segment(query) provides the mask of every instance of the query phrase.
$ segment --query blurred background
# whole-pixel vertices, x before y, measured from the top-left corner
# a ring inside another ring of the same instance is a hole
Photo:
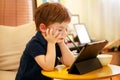
[[[96,40],[101,40],[105,39],[112,43],[111,44],[107,46],[107,50],[105,47],[105,53],[108,53],[109,48],[113,51],[109,53],[113,55],[112,64],[120,65],[120,54],[119,50],[120,48],[117,46],[120,46],[120,0],[0,0],[0,46],[0,80],[14,80],[19,64],[19,62],[21,55],[22,54],[26,44],[36,32],[35,30],[34,17],[33,18],[35,10],[38,6],[47,1],[52,2],[59,2],[69,9],[68,10],[71,14],[71,22],[69,25],[69,35],[70,39],[74,41],[75,40],[77,36],[76,32],[74,28],[74,24],[84,24],[84,25],[86,28],[91,39]],[[120,80],[120,76],[117,78],[113,77],[114,80]],[[76,46],[72,44],[75,48],[76,48]],[[6,74],[8,74],[8,77],[6,77]],[[108,79],[103,79],[106,80],[110,80]]]
[[[66,6],[73,16],[74,15],[78,15],[79,17],[79,23],[84,23],[92,39],[98,39],[96,40],[106,39],[110,41],[117,40],[115,39],[120,39],[120,31],[119,33],[120,27],[120,0],[0,0],[0,25],[6,25],[14,27],[14,26],[21,25],[27,23],[31,21],[33,21],[33,16],[34,12],[37,7],[38,6],[42,3],[46,1],[54,1],[62,3],[65,7]],[[70,33],[74,34],[74,36],[76,36],[74,31],[73,24],[70,24]]]

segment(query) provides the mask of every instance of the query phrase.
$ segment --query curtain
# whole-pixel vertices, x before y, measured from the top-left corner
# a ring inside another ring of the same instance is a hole
[[[29,22],[33,21],[33,7],[32,0],[0,0],[0,25],[15,26],[21,25]]]
[[[120,39],[120,0],[93,0],[93,2],[89,0],[88,1],[88,24],[87,22],[89,30],[92,36],[97,39],[106,39],[110,41],[117,40],[115,39]]]

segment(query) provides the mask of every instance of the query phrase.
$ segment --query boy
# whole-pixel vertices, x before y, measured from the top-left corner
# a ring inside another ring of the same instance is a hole
[[[18,72],[16,76],[16,80],[51,80],[50,78],[46,77],[41,74],[41,70],[52,71],[57,64],[59,60],[58,59],[59,56],[61,62],[65,65],[67,66],[71,66],[71,65],[74,61],[74,57],[73,55],[66,45],[65,46],[64,40],[67,35],[68,29],[68,25],[70,21],[70,16],[68,12],[67,13],[67,9],[58,3],[51,3],[45,2],[47,3],[44,3],[40,6],[37,9],[35,15],[35,20],[37,33],[36,34],[29,42],[27,45],[21,58],[20,64]]]

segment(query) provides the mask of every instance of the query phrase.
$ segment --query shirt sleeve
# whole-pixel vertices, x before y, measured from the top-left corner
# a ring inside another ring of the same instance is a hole
[[[39,55],[45,55],[46,54],[46,50],[45,47],[42,47],[44,46],[37,42],[33,42],[27,46],[27,50],[29,54],[33,57],[35,57]]]
[[[28,53],[29,54],[33,57],[35,57],[39,55],[46,55],[47,48],[47,44],[45,45],[40,44],[42,43],[36,42],[32,41],[34,42],[32,42],[27,45],[27,49]],[[61,53],[60,49],[57,43],[56,45],[56,57],[61,57],[62,56]]]

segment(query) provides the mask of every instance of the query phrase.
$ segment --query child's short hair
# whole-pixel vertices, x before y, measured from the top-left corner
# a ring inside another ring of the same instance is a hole
[[[71,18],[70,19],[70,15],[67,9],[59,3],[51,3],[48,2],[44,3],[38,7],[35,13],[35,18],[36,30],[39,31],[39,25],[42,23],[46,25],[47,26],[48,26],[56,22],[60,23],[65,22],[70,22]]]

